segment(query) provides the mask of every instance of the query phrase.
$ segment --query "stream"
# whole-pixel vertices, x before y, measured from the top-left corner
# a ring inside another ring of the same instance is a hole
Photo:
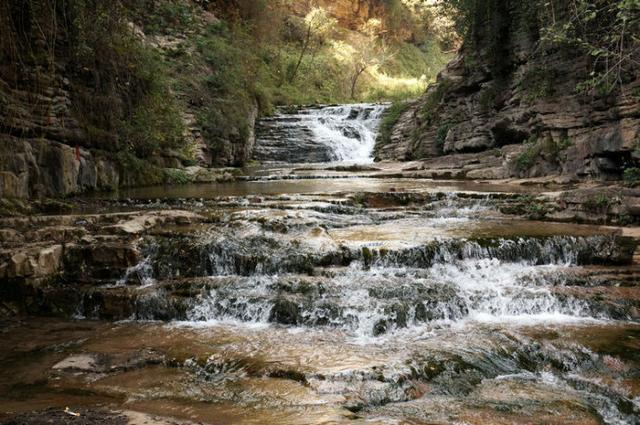
[[[197,423],[288,424],[364,423],[381,424],[640,424],[640,323],[638,271],[632,260],[636,244],[614,227],[531,221],[503,214],[500,207],[538,188],[505,184],[397,178],[372,162],[372,153],[377,127],[387,105],[345,105],[307,108],[261,120],[254,158],[261,163],[236,182],[132,189],[102,199],[126,211],[189,210],[207,218],[180,226],[161,226],[126,240],[141,254],[136,263],[89,274],[83,268],[72,281],[83,282],[78,291],[45,294],[68,317],[26,319],[3,325],[0,352],[0,419],[41,408],[109,409]],[[102,227],[97,220],[91,231],[101,236]]]

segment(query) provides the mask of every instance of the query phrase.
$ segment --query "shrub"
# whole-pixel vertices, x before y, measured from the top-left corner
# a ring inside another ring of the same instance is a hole
[[[537,136],[533,136],[526,142],[527,148],[516,159],[516,169],[521,172],[529,170],[535,163],[540,154],[542,149],[537,142]]]
[[[175,184],[175,185],[191,183],[193,178],[187,174],[184,170],[178,169],[164,169],[164,183],[167,184]]]
[[[619,201],[615,198],[610,198],[609,194],[601,193],[594,196],[589,197],[584,203],[583,208],[588,211],[600,213],[604,213],[607,212],[610,206],[614,204]]]
[[[145,17],[147,21],[144,29],[151,34],[169,34],[186,30],[195,24],[195,20],[194,13],[189,2],[185,2],[181,0],[156,0],[152,5],[152,10],[149,10]]]
[[[623,179],[624,183],[628,186],[633,187],[640,185],[640,168],[635,167],[631,167],[624,170]]]

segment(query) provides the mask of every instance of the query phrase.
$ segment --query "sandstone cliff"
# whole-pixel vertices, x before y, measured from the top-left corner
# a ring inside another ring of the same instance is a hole
[[[433,176],[479,178],[536,177],[559,174],[574,178],[621,179],[624,168],[635,167],[640,156],[640,73],[627,74],[621,85],[607,95],[583,94],[575,88],[589,78],[592,63],[589,55],[582,51],[564,46],[551,46],[541,41],[541,29],[531,17],[521,13],[519,2],[499,1],[501,7],[477,26],[475,43],[468,43],[439,76],[438,81],[422,98],[412,103],[399,119],[392,131],[389,143],[377,147],[376,156],[382,160],[429,159],[427,167],[440,170]],[[491,46],[497,31],[500,38],[499,47]]]
[[[373,18],[378,18],[384,15],[384,2],[380,0],[322,0],[320,1],[300,1],[294,2],[293,7],[294,12],[298,14],[305,14],[313,7],[321,7],[327,10],[331,15],[335,17],[342,26],[356,31],[364,23]]]

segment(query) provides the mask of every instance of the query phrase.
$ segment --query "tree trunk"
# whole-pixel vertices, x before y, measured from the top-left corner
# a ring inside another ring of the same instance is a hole
[[[304,43],[299,57],[293,72],[289,79],[289,83],[293,83],[297,74],[300,66],[304,56],[305,55],[310,43],[312,26],[309,24],[306,38]]]
[[[355,99],[355,95],[357,83],[359,78],[361,75],[366,69],[366,67],[360,69],[356,69],[356,72],[352,78],[351,85],[351,90],[350,95],[351,99]]]

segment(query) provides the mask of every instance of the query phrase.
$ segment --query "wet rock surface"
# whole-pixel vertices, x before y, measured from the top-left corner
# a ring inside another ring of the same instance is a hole
[[[31,424],[43,420],[92,420],[96,423],[359,423],[593,423],[632,424],[638,415],[640,316],[635,228],[612,225],[612,213],[598,225],[558,216],[559,211],[580,210],[593,191],[551,187],[540,196],[538,186],[433,181],[390,177],[352,177],[390,172],[388,168],[371,169],[309,166],[305,169],[256,172],[250,182],[214,186],[220,193],[211,197],[197,185],[174,195],[85,200],[83,209],[59,215],[0,218],[3,239],[0,252],[2,336],[5,343],[0,349],[0,420]],[[322,181],[285,176],[316,176],[326,173]]]
[[[256,128],[256,143],[254,157],[257,161],[276,163],[318,163],[336,161],[368,161],[375,141],[375,134],[382,112],[386,109],[385,105],[364,104],[360,105],[320,106],[300,109],[294,112],[280,109],[274,117],[260,119]]]

